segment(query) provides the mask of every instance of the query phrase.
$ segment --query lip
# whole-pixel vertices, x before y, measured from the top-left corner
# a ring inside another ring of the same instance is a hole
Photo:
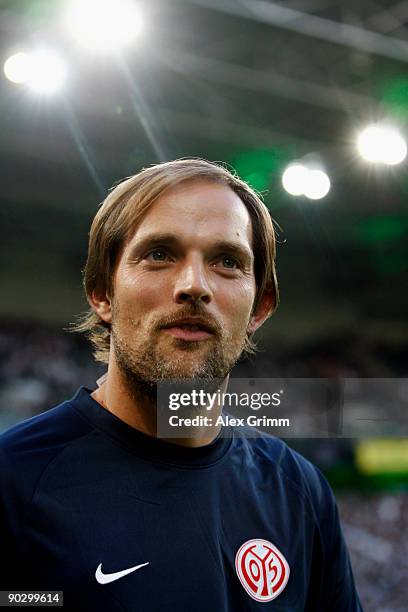
[[[209,324],[202,319],[196,318],[186,318],[175,321],[164,327],[163,330],[175,338],[190,341],[200,341],[205,340],[212,336],[214,332]],[[182,328],[185,325],[194,325],[199,327],[199,329],[195,331]]]

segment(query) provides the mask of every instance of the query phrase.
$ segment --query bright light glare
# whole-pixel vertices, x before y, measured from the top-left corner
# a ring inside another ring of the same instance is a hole
[[[8,58],[4,65],[4,71],[6,76],[10,81],[20,84],[25,83],[34,91],[38,93],[51,93],[60,88],[65,78],[65,66],[57,54],[49,50],[42,50],[30,53],[18,53]]]
[[[304,191],[304,195],[310,199],[316,200],[322,198],[326,196],[330,189],[330,180],[327,174],[320,170],[309,170],[308,172],[307,179]]]
[[[53,51],[43,50],[33,53],[30,57],[30,73],[27,82],[31,89],[39,93],[52,93],[60,88],[65,78],[65,68],[60,58]]]
[[[110,51],[121,47],[131,42],[137,35],[141,28],[141,21],[140,14],[132,0],[72,0],[65,14],[66,23],[68,28],[76,39],[87,48],[102,51]]]
[[[7,59],[4,64],[4,72],[7,78],[12,82],[18,84],[24,83],[28,80],[30,68],[30,57],[26,53],[20,52],[15,54],[14,54]]]
[[[284,188],[290,195],[297,196],[304,195],[310,199],[316,200],[325,197],[330,189],[330,180],[327,174],[321,170],[311,169],[301,164],[297,163],[288,166],[284,172],[282,178],[282,183]]]
[[[364,159],[370,162],[379,163],[383,163],[387,165],[395,165],[401,163],[405,158],[407,154],[407,145],[404,139],[397,130],[389,127],[378,125],[371,125],[364,129],[357,138],[357,147],[359,152]]]
[[[306,183],[307,179],[308,169],[304,166],[300,164],[293,164],[288,166],[284,172],[282,178],[282,183],[284,188],[290,195],[297,196],[304,194],[304,187]]]

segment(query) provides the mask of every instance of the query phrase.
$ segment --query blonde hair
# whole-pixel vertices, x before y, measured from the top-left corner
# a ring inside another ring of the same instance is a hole
[[[254,270],[257,289],[253,307],[254,312],[266,291],[272,290],[276,298],[268,316],[274,312],[277,307],[279,298],[275,266],[276,244],[274,227],[267,208],[255,191],[245,182],[221,165],[198,158],[187,158],[163,163],[146,168],[137,174],[125,179],[112,189],[106,199],[102,202],[90,228],[88,254],[83,276],[83,283],[88,300],[93,294],[100,296],[107,295],[113,297],[113,279],[115,268],[123,248],[154,202],[169,189],[185,181],[196,179],[208,180],[227,185],[238,195],[248,210],[252,222],[253,238]],[[70,329],[87,334],[93,346],[95,359],[104,363],[108,363],[110,345],[110,325],[105,322],[91,309]],[[249,335],[243,351],[254,354],[256,347]]]

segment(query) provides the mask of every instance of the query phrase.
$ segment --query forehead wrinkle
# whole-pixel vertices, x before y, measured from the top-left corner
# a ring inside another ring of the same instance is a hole
[[[230,218],[230,223],[222,226],[207,214],[203,221],[192,218],[187,220],[185,215],[173,225],[172,219],[158,219],[150,218],[140,224],[129,238],[127,242],[128,246],[135,242],[151,240],[167,242],[192,242],[196,243],[200,241],[213,242],[229,242],[233,244],[252,247],[252,228],[251,219],[249,218],[247,223],[241,223],[237,225],[232,224]],[[165,232],[160,228],[165,227]]]

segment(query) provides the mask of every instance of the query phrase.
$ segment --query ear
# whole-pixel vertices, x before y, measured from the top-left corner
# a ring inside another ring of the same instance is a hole
[[[247,328],[247,332],[251,334],[255,332],[265,321],[274,309],[276,304],[276,298],[275,293],[273,289],[265,291],[256,309],[252,314],[250,321]]]
[[[91,307],[100,318],[106,323],[111,323],[112,317],[111,305],[111,301],[107,295],[98,296],[94,291],[91,296],[87,299]]]

